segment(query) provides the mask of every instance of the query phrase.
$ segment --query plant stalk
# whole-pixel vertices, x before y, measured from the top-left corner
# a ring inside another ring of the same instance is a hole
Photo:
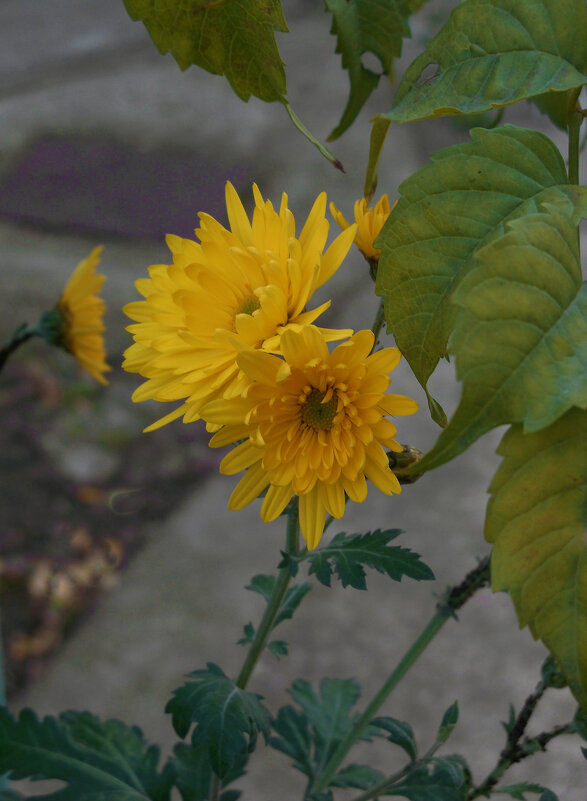
[[[236,686],[244,690],[270,635],[276,617],[286,594],[291,577],[288,567],[283,567],[280,572],[273,592],[266,607],[265,612],[251,644],[244,663],[236,681]],[[293,555],[297,555],[299,543],[299,529],[298,504],[296,499],[288,513],[288,519],[286,541],[286,552]]]
[[[384,312],[384,302],[381,298],[375,317],[371,330],[373,331],[375,339],[374,340],[374,348],[376,345],[382,328],[385,321]]]
[[[422,632],[410,647],[363,713],[359,717],[346,738],[341,742],[314,786],[313,792],[325,791],[342,761],[350,749],[360,738],[366,728],[381,706],[425,649],[443,627],[449,618],[454,617],[456,612],[474,593],[488,582],[489,574],[489,557],[485,557],[475,569],[468,574],[462,583],[446,592],[443,601],[438,604],[436,613]]]
[[[0,349],[0,371],[2,370],[9,357],[25,342],[31,338],[37,336],[41,336],[41,333],[37,327],[30,327],[26,324],[23,324],[16,329],[11,338]]]
[[[4,661],[3,650],[2,631],[1,608],[0,609],[0,706],[6,706],[7,701],[4,674]],[[0,791],[7,788],[9,783],[6,775],[0,775]]]

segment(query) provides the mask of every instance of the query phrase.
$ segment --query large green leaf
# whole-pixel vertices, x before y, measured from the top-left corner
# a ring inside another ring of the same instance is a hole
[[[177,774],[175,782],[182,796],[183,801],[209,801],[213,772],[209,757],[209,750],[206,744],[195,745],[183,743],[178,743],[174,748],[174,766]],[[244,767],[248,759],[248,754],[244,753],[235,762],[231,770],[224,778],[222,785],[224,787],[244,774]],[[222,801],[224,796],[220,796]]]
[[[511,426],[497,450],[504,459],[491,484],[484,536],[493,544],[491,571],[493,590],[508,590],[515,605],[521,627],[528,624],[534,637],[542,639],[559,664],[572,691],[584,710],[587,710],[587,411],[572,409],[550,426],[538,432],[524,434],[521,425]]]
[[[241,763],[242,756],[254,749],[259,731],[268,738],[270,727],[270,715],[261,703],[261,695],[243,691],[215,664],[208,663],[207,669],[193,671],[189,676],[194,680],[173,691],[173,697],[168,703],[165,711],[171,714],[174,728],[180,737],[185,737],[192,723],[196,723],[192,736],[193,746],[206,745],[210,762],[216,775],[224,779]]]
[[[457,309],[450,302],[451,295],[472,265],[471,257],[475,250],[502,231],[505,221],[537,209],[539,203],[547,199],[565,201],[569,189],[563,160],[556,146],[546,136],[534,131],[509,125],[499,130],[472,129],[470,142],[440,150],[432,156],[432,164],[415,173],[399,186],[401,196],[376,242],[382,251],[378,267],[376,292],[384,298],[386,319],[400,349],[424,388],[439,359],[445,356],[449,336],[453,328]],[[431,408],[435,419],[442,424],[441,414]]]
[[[460,307],[450,348],[456,355],[457,376],[463,381],[462,397],[454,416],[433,447],[418,464],[418,471],[428,470],[452,459],[488,431],[502,424],[521,422],[528,433],[548,426],[573,406],[587,408],[587,283],[581,283],[577,228],[574,218],[549,206],[546,210],[507,223],[507,232],[476,253],[478,266],[467,275],[455,293],[454,299]]]
[[[380,75],[363,66],[361,59],[364,53],[372,53],[379,59],[383,72],[391,76],[393,72],[393,60],[401,55],[403,38],[411,36],[407,19],[410,13],[409,0],[326,0],[326,6],[333,16],[331,33],[337,37],[337,45],[336,52],[342,54],[342,65],[349,72],[350,92],[348,101],[339,124],[328,137],[331,141],[343,134],[352,123],[368,98],[378,84]]]
[[[66,712],[58,718],[46,717],[41,722],[31,710],[23,710],[17,720],[4,707],[0,707],[0,774],[10,770],[10,779],[56,779],[66,782],[65,787],[47,795],[35,796],[38,801],[102,801],[106,798],[112,801],[168,801],[175,772],[169,763],[160,774],[158,770],[159,750],[156,746],[147,746],[140,729],[128,727],[115,719],[102,722],[89,713]]]
[[[455,8],[445,26],[407,70],[398,89],[392,111],[383,116],[401,122],[453,114],[482,112],[548,92],[565,91],[581,86],[587,82],[583,69],[587,61],[587,8],[584,0],[466,0]]]
[[[246,102],[252,94],[266,101],[282,101],[286,91],[285,73],[275,40],[274,31],[288,31],[279,0],[123,0],[129,15],[136,20],[142,20],[160,53],[171,53],[183,71],[193,64],[215,74],[225,75],[237,95]]]

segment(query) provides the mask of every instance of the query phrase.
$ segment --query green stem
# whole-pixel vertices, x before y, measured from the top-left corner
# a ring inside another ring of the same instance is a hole
[[[294,125],[319,151],[334,167],[344,173],[344,168],[341,162],[318,140],[313,135],[302,122],[293,110],[293,109],[284,97],[281,102],[282,102],[290,118]]]
[[[329,785],[340,764],[350,749],[360,738],[374,716],[396,686],[445,624],[449,618],[454,617],[457,610],[479,589],[487,583],[489,576],[489,557],[487,557],[472,571],[468,574],[462,583],[446,592],[443,601],[438,604],[436,613],[422,632],[405,654],[366,709],[359,717],[346,738],[341,742],[314,786],[314,792],[324,791]]]
[[[3,652],[1,610],[0,608],[0,706],[6,706],[7,702],[4,675],[4,663]],[[0,775],[0,790],[8,788],[8,781],[5,775]]]
[[[386,794],[387,789],[397,783],[432,758],[442,743],[437,741],[421,758],[409,763],[392,775],[384,779],[377,784],[370,787],[363,793],[351,800],[354,801],[369,801],[373,798],[377,798],[381,795]]]
[[[291,577],[288,567],[283,567],[280,572],[272,594],[266,607],[265,612],[251,644],[244,663],[235,683],[239,688],[244,689],[265,646],[286,593]],[[290,509],[288,516],[286,552],[293,555],[297,555],[299,543],[298,505],[296,498]]]
[[[384,310],[384,303],[383,298],[379,304],[372,327],[375,339],[374,340],[374,347],[375,347],[383,325],[385,321]]]
[[[13,352],[25,342],[31,338],[37,336],[43,336],[37,327],[30,327],[26,324],[23,324],[17,328],[11,337],[0,350],[0,371],[2,370],[6,362]]]

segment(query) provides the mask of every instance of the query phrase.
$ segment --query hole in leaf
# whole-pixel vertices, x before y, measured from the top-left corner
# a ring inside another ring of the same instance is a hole
[[[384,74],[384,73],[380,59],[372,52],[366,52],[361,55],[360,60],[363,68],[372,72],[378,75]]]
[[[423,86],[429,83],[440,75],[440,66],[437,62],[432,62],[425,66],[419,75],[415,82],[415,86],[419,87]]]

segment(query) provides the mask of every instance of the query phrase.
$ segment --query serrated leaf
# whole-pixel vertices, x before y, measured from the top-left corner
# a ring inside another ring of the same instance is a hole
[[[156,746],[148,746],[140,730],[135,727],[129,727],[116,720],[101,721],[89,713],[66,712],[58,718],[46,717],[40,721],[32,710],[23,710],[17,719],[13,718],[4,707],[0,707],[0,774],[8,772],[11,780],[27,779],[55,779],[65,782],[65,787],[47,795],[36,796],[37,801],[100,801],[107,797],[115,801],[168,801],[175,772],[169,762],[162,771],[158,772],[159,750]]]
[[[283,601],[272,628],[274,629],[284,620],[292,618],[293,614],[303,598],[311,589],[311,585],[308,581],[303,583],[289,588]],[[263,574],[259,574],[254,576],[250,584],[245,588],[260,594],[268,603],[272,595],[277,581],[275,576]],[[285,559],[280,563],[280,567],[284,566],[286,563]],[[288,556],[288,563],[294,561]]]
[[[141,20],[161,53],[170,52],[183,71],[194,64],[214,74],[225,75],[236,94],[246,102],[252,94],[265,101],[282,101],[286,91],[285,74],[273,31],[287,32],[287,28],[279,0],[178,0],[124,0],[127,11],[133,20]]]
[[[496,788],[491,791],[495,794],[500,794],[507,795],[519,801],[526,801],[526,793],[539,794],[543,794],[539,801],[557,801],[557,796],[549,790],[537,784],[523,782],[514,785],[510,785]],[[542,798],[545,793],[549,794],[546,798]]]
[[[196,746],[178,742],[174,748],[174,763],[176,771],[176,784],[181,793],[183,801],[209,801],[213,772],[209,757],[209,751],[206,743]],[[248,754],[243,754],[240,760],[236,760],[231,770],[224,779],[223,786],[235,780],[244,774],[244,768],[248,758]]]
[[[267,646],[270,652],[278,659],[282,656],[288,655],[288,645],[286,641],[280,640],[276,640],[269,642]]]
[[[348,102],[338,125],[329,136],[330,141],[337,138],[345,132],[355,119],[366,101],[378,84],[380,75],[362,65],[361,57],[366,53],[372,53],[379,59],[383,73],[393,76],[393,59],[401,56],[403,38],[411,36],[408,20],[410,12],[408,0],[326,0],[326,7],[333,15],[331,33],[337,37],[336,52],[342,54],[342,66],[348,71],[351,86]]]
[[[575,203],[573,189],[568,186],[564,162],[556,146],[544,135],[532,130],[507,125],[497,130],[472,129],[470,142],[442,149],[432,156],[432,164],[415,173],[399,187],[400,197],[375,244],[382,249],[377,272],[376,293],[384,298],[386,320],[399,348],[424,388],[438,361],[446,356],[448,339],[456,319],[457,307],[450,303],[450,297],[473,265],[472,254],[493,238],[500,235],[507,220],[538,210],[542,202]],[[432,417],[442,424],[436,411]]]
[[[348,535],[344,533],[337,534],[326,547],[308,553],[307,557],[311,562],[310,574],[314,573],[322,584],[330,586],[331,577],[334,572],[345,587],[349,585],[357,589],[366,589],[365,571],[363,566],[368,566],[399,582],[404,575],[417,580],[427,580],[435,578],[431,569],[421,561],[420,556],[409,549],[398,546],[389,546],[388,543],[402,533],[399,529],[383,531],[378,530],[364,534]]]
[[[293,707],[289,705],[279,709],[277,718],[272,721],[272,726],[280,737],[272,737],[269,741],[270,745],[293,759],[295,767],[309,777],[313,776],[312,757],[312,741],[309,721],[305,714],[299,712]]]
[[[408,755],[413,762],[417,757],[417,746],[412,727],[408,723],[389,717],[379,717],[371,720],[371,725],[380,729],[385,732],[389,741],[403,749]]]
[[[385,795],[401,796],[413,801],[464,801],[468,791],[463,768],[459,762],[454,759],[445,758],[431,760],[417,767],[404,779],[399,783],[386,788]]]
[[[249,621],[243,628],[243,637],[237,641],[237,644],[244,645],[250,644],[254,640],[255,631],[254,626]]]
[[[584,0],[466,0],[455,7],[443,29],[430,41],[425,50],[406,70],[396,95],[392,111],[382,116],[401,122],[460,113],[468,114],[487,111],[547,92],[560,92],[579,87],[587,82],[583,69],[587,61],[587,10]]]
[[[311,584],[308,582],[304,582],[289,588],[274,622],[273,629],[282,622],[287,619],[291,619],[295,611],[305,596],[311,589]]]
[[[330,787],[351,787],[366,790],[370,787],[380,782],[384,777],[383,773],[367,765],[350,764],[337,773],[330,782]]]
[[[418,464],[419,473],[451,460],[485,433],[500,425],[521,422],[528,433],[547,427],[574,405],[585,409],[587,401],[587,283],[582,284],[577,229],[574,219],[550,206],[545,211],[508,222],[505,234],[476,253],[477,266],[463,279],[453,298],[460,306],[450,347],[456,355],[457,375],[463,383],[462,397],[457,410],[433,447]]]
[[[485,527],[486,540],[494,544],[491,565],[493,591],[507,590],[512,597],[521,627],[528,625],[534,637],[543,640],[563,672],[571,690],[584,710],[587,706],[587,531],[585,512],[587,505],[587,412],[573,408],[551,426],[538,432],[524,435],[521,425],[511,426],[497,449],[503,460],[491,484]]]
[[[458,703],[455,701],[446,711],[443,716],[436,740],[441,743],[445,743],[450,736],[458,721],[459,713]]]
[[[259,731],[267,740],[270,730],[270,715],[261,703],[262,696],[242,690],[215,664],[208,663],[207,669],[193,671],[189,677],[195,679],[175,690],[164,711],[171,713],[174,728],[180,737],[185,737],[192,723],[196,723],[192,736],[192,745],[207,744],[211,766],[218,777],[225,778],[246,752],[254,749]]]
[[[350,714],[351,709],[360,696],[360,685],[353,679],[326,679],[321,680],[319,697],[309,683],[300,679],[294,682],[289,693],[302,709],[311,724],[314,744],[314,762],[319,766],[324,766],[336,749],[337,745],[352,729],[354,718]]]

